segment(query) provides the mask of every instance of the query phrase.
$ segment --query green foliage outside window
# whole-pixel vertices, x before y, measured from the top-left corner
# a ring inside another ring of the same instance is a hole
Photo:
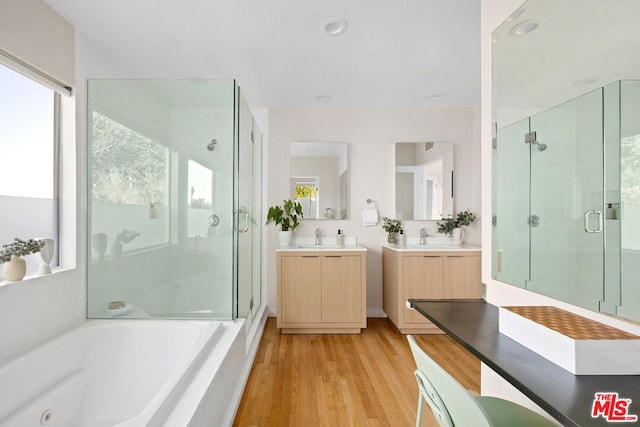
[[[296,185],[295,188],[295,198],[297,199],[306,198],[315,199],[316,197],[316,187],[313,185]]]
[[[92,131],[91,164],[93,177],[92,200],[97,201],[125,204],[147,205],[151,203],[158,205],[166,202],[168,165],[168,149],[160,144],[104,115],[95,111],[92,114]]]

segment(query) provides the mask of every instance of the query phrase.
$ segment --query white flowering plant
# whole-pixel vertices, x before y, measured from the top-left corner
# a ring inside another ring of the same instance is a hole
[[[29,239],[25,240],[15,237],[13,242],[7,244],[3,244],[0,253],[0,264],[2,264],[10,261],[13,256],[18,257],[39,252],[45,245],[45,240]]]

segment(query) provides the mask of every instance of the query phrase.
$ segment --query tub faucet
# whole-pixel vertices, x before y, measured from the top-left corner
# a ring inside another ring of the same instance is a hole
[[[319,226],[315,231],[315,245],[321,245],[321,232]]]
[[[420,231],[420,237],[419,244],[422,245],[426,245],[427,243],[427,236],[428,236],[427,232],[425,228],[421,228]]]

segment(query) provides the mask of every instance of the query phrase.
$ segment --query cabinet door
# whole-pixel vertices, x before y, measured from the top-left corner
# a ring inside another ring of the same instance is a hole
[[[281,257],[281,296],[280,315],[283,323],[321,322],[321,258],[317,256],[298,256],[294,257]]]
[[[362,321],[362,291],[361,256],[324,256],[322,260],[322,321],[336,323],[353,323]]]
[[[480,256],[446,256],[444,260],[444,298],[457,299],[474,299],[481,298],[482,289],[481,282],[481,260]]]
[[[443,256],[423,255],[425,256],[405,256],[403,259],[403,290],[404,294],[401,302],[403,306],[404,323],[418,323],[423,324],[427,322],[424,316],[413,309],[406,308],[405,303],[409,298],[428,299],[438,299],[443,297]]]

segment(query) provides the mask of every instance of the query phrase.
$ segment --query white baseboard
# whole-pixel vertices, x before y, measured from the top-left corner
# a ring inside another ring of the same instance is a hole
[[[380,308],[368,308],[367,311],[367,317],[370,318],[386,318],[387,316],[385,312]]]

